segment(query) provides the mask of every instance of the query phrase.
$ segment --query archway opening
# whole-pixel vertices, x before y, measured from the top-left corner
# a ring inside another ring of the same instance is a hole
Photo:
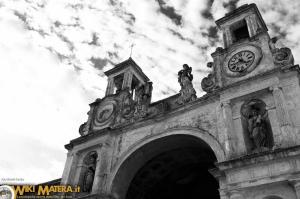
[[[209,170],[215,168],[216,157],[210,146],[200,139],[189,135],[173,135],[155,140],[145,145],[133,153],[122,165],[114,182],[115,186],[113,191],[118,195],[120,199],[180,199],[185,198],[194,199],[203,198],[220,199],[218,190],[219,186],[217,181],[209,172]]]

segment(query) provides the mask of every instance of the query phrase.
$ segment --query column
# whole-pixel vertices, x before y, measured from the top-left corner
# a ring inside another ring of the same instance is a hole
[[[230,102],[231,101],[225,101],[221,103],[223,119],[225,126],[225,130],[224,128],[225,134],[225,147],[226,153],[227,153],[229,157],[233,155],[234,151],[233,143],[234,139],[232,139],[233,133],[233,129],[232,112]]]
[[[277,117],[281,133],[281,136],[279,136],[279,140],[274,140],[275,144],[275,146],[284,146],[286,147],[295,145],[296,138],[294,134],[293,135],[293,130],[291,120],[287,109],[286,104],[282,90],[282,88],[277,85],[275,85],[269,88],[272,92],[275,104]]]
[[[78,154],[74,152],[69,151],[67,155],[67,158],[65,166],[62,177],[61,184],[64,185],[75,183],[72,180],[74,177],[76,170],[78,159]]]
[[[247,25],[250,38],[251,37],[252,37],[257,34],[258,25],[257,23],[256,16],[257,15],[253,14],[248,16],[245,18]]]
[[[98,158],[97,156],[96,167],[94,179],[92,190],[92,194],[99,194],[99,192],[101,184],[100,179],[101,181],[100,175],[101,171],[102,157],[103,159],[102,150],[103,144],[101,144],[100,147],[101,148],[97,150]]]
[[[123,82],[122,89],[124,89],[129,88],[130,90],[132,81],[133,73],[132,75],[131,70],[130,72],[129,70],[125,72]]]
[[[292,179],[294,180],[289,180],[290,183],[294,189],[297,197],[297,199],[300,199],[300,179]]]
[[[108,77],[108,82],[106,90],[106,94],[105,95],[107,96],[113,94],[114,94],[114,86],[115,88],[114,82],[114,78],[112,77]]]
[[[230,27],[228,26],[224,28],[224,31],[226,40],[223,41],[227,41],[225,43],[225,47],[227,48],[229,46],[233,43],[232,38],[232,33],[231,35]]]
[[[109,136],[108,140],[104,143],[102,145],[99,154],[97,162],[97,169],[96,169],[94,181],[92,191],[93,194],[98,194],[107,195],[107,194],[109,190],[107,189],[108,183],[107,185],[108,180],[108,176],[110,172],[112,156],[112,152],[113,150],[111,146],[112,146],[112,140],[110,136]]]

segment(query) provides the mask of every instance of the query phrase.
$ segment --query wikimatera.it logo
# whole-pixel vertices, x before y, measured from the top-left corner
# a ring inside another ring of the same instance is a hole
[[[68,198],[69,193],[78,193],[80,192],[80,188],[79,186],[59,185],[0,185],[0,199],[7,199],[28,198]]]

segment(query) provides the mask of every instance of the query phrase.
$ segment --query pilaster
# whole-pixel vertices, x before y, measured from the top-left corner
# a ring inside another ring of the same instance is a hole
[[[72,180],[76,171],[77,164],[78,160],[78,154],[74,152],[69,151],[67,155],[66,165],[65,166],[62,177],[61,184],[64,185],[70,184],[73,183]]]
[[[222,109],[222,113],[225,125],[224,134],[225,132],[225,145],[226,155],[227,153],[230,158],[234,153],[235,151],[233,144],[234,145],[233,130],[232,109],[231,111],[231,108],[230,101],[223,101],[221,104]]]
[[[125,72],[122,86],[122,89],[131,88],[132,79],[133,77],[133,75],[129,70]]]
[[[108,77],[108,82],[106,90],[106,95],[105,93],[106,96],[110,95],[114,93],[114,86],[115,88],[114,82],[114,78],[112,77]]]
[[[281,87],[277,85],[275,85],[269,88],[272,92],[275,104],[277,117],[280,129],[281,135],[280,137],[279,135],[277,140],[274,140],[275,144],[275,147],[279,147],[281,146],[286,147],[295,145],[296,138],[293,134],[293,129],[290,117],[287,108],[286,103],[283,92]]]

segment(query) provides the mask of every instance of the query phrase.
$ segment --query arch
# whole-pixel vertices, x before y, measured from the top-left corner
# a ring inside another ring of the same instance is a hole
[[[183,142],[189,142],[189,145],[194,145],[198,144],[204,148],[208,150],[212,151],[215,161],[221,162],[225,160],[225,153],[219,142],[211,135],[207,132],[199,129],[186,127],[188,128],[180,128],[168,129],[168,130],[154,135],[148,136],[132,145],[129,149],[122,153],[119,159],[116,163],[112,172],[108,185],[109,191],[112,193],[117,193],[116,188],[120,182],[122,177],[122,173],[126,167],[126,163],[129,166],[131,159],[135,159],[135,161],[139,161],[135,165],[141,165],[159,153],[176,148],[176,143],[183,146],[187,144]],[[151,154],[147,148],[150,145],[154,145],[157,144],[156,148],[151,151],[152,155],[148,155]],[[124,189],[121,194],[120,199],[124,199]],[[178,136],[184,139],[178,143]],[[126,182],[128,183],[133,178],[132,174],[131,176],[126,178],[132,178]],[[165,141],[169,141],[169,144],[161,144]],[[135,168],[135,173],[140,168]],[[123,186],[126,187],[126,185]]]

